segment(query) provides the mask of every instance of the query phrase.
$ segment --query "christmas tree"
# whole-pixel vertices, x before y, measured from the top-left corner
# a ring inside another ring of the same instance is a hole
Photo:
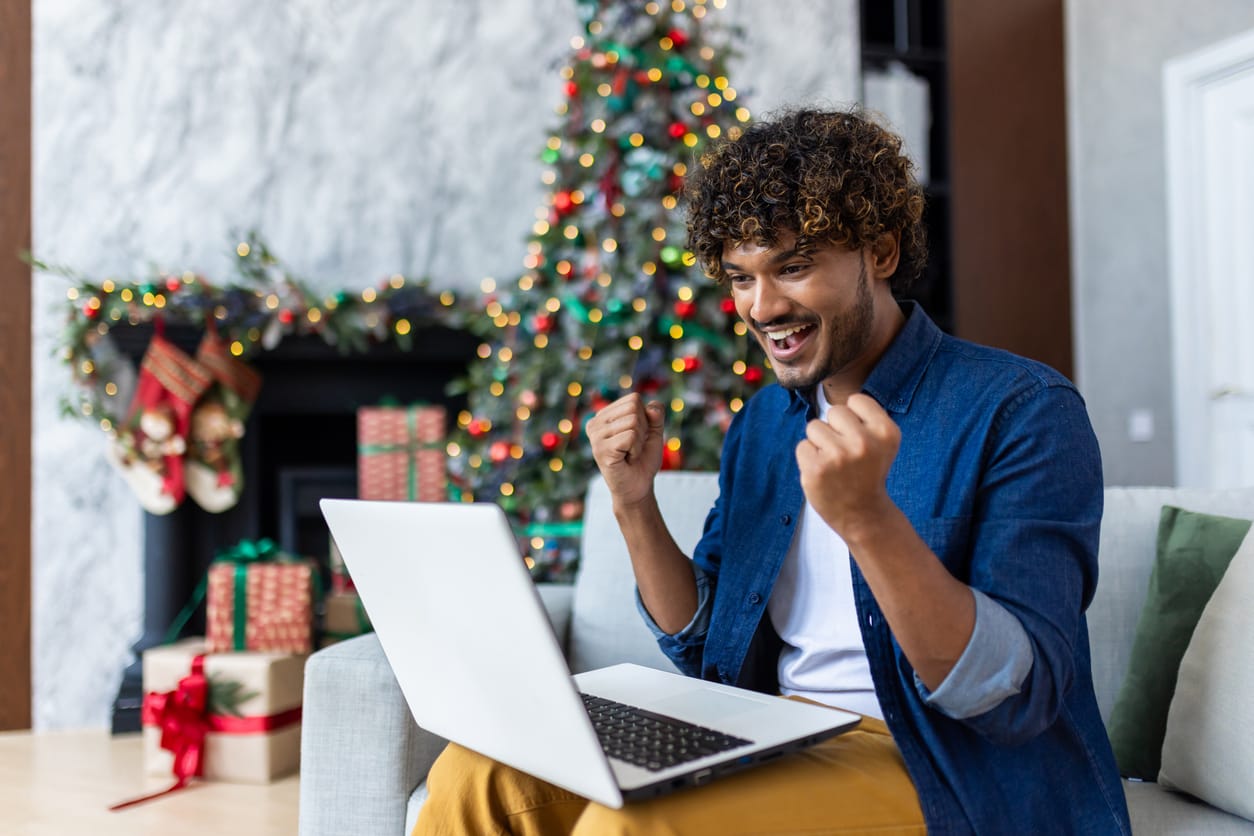
[[[542,181],[551,189],[532,229],[520,277],[509,282],[484,281],[482,315],[472,316],[467,326],[485,340],[460,387],[469,398],[449,448],[452,491],[464,500],[497,501],[516,521],[528,565],[537,579],[563,579],[574,570],[583,494],[596,469],[583,428],[588,418],[619,396],[635,390],[668,405],[664,468],[717,469],[722,440],[733,415],[765,381],[765,358],[737,318],[728,294],[701,273],[686,246],[681,190],[684,176],[711,140],[737,137],[750,116],[728,79],[722,52],[703,37],[707,0],[641,3],[637,0],[577,0],[584,35],[573,38],[569,64],[562,69],[565,101],[558,106],[559,124],[542,149]],[[725,0],[710,0],[708,7],[721,8]]]

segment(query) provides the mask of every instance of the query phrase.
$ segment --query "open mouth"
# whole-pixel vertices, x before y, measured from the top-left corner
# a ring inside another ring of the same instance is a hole
[[[798,353],[808,341],[815,330],[815,326],[808,324],[798,324],[787,327],[765,332],[770,353],[773,358],[780,360],[790,359]]]

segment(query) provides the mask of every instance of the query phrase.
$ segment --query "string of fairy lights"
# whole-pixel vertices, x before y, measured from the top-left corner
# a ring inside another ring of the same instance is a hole
[[[104,432],[114,435],[126,416],[129,405],[124,383],[131,374],[130,363],[108,338],[114,327],[165,324],[215,330],[227,343],[232,355],[246,359],[260,351],[273,349],[286,337],[311,334],[347,353],[368,351],[371,345],[392,342],[407,350],[418,331],[435,326],[458,328],[472,313],[452,290],[434,293],[425,279],[393,274],[361,290],[318,294],[288,271],[254,232],[234,247],[235,278],[220,285],[193,271],[156,273],[140,280],[86,279],[73,270],[32,261],[34,268],[75,282],[66,291],[66,324],[60,339],[59,356],[68,365],[75,388],[61,400],[65,414],[95,420]]]

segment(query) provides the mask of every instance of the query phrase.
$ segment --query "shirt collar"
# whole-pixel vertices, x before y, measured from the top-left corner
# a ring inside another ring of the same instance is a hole
[[[871,372],[863,387],[863,391],[875,398],[887,412],[906,413],[931,361],[941,344],[942,333],[917,303],[908,301],[900,304],[907,321]]]
[[[863,386],[863,391],[874,398],[889,412],[906,413],[926,370],[941,343],[942,333],[917,303],[909,301],[899,303],[907,320],[874,367]],[[812,390],[791,390],[787,412],[804,411],[808,413],[815,409]]]

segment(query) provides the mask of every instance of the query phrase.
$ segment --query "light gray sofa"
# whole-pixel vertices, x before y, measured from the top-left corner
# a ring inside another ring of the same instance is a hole
[[[409,833],[425,794],[425,775],[445,742],[415,725],[374,635],[368,635],[331,646],[311,656],[306,671],[301,765],[300,836],[398,836]],[[1104,717],[1108,716],[1129,661],[1134,627],[1145,597],[1154,555],[1159,510],[1163,504],[1246,518],[1254,514],[1254,489],[1214,491],[1162,488],[1108,488],[1099,554],[1101,574],[1097,594],[1088,614],[1096,692]],[[542,586],[540,591],[575,672],[626,660],[673,670],[635,611],[631,570],[603,482],[593,482],[587,497],[582,568],[574,586]],[[1152,783],[1124,783],[1136,834],[1254,834],[1254,824]],[[689,554],[700,535],[706,512],[718,493],[714,474],[666,472],[656,482],[661,507],[678,544]]]

